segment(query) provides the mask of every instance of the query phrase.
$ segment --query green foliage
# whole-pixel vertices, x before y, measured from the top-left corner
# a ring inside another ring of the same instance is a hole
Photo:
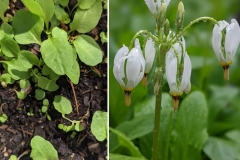
[[[66,24],[70,22],[69,16],[65,11],[64,9],[59,6],[55,6],[55,14],[57,19],[62,22],[66,23]]]
[[[38,81],[38,83],[37,81],[38,87],[39,87],[45,90],[50,91],[56,91],[59,87],[54,81],[42,76],[38,77],[37,76]]]
[[[7,0],[1,0],[0,3],[0,18],[4,21],[6,21],[6,17],[5,19],[4,14],[8,7],[9,3],[9,1]]]
[[[32,158],[35,160],[58,160],[57,150],[56,152],[56,150],[50,142],[39,136],[34,136],[31,140],[31,144],[30,144],[32,148],[32,150],[30,156]]]
[[[62,115],[69,114],[72,112],[72,107],[70,101],[64,97],[59,95],[55,96],[54,99],[53,104],[55,108],[58,112],[62,113]]]
[[[13,155],[11,155],[10,158],[10,160],[17,160],[17,156]]]
[[[14,37],[18,44],[26,44],[35,43],[40,44],[42,43],[41,38],[41,34],[43,30],[44,24],[42,19],[38,16],[28,11],[23,10],[19,10],[14,16],[12,24],[15,35]]]
[[[108,42],[107,34],[105,32],[101,32],[100,35],[102,44],[103,43],[104,43]]]
[[[22,2],[27,8],[30,12],[39,16],[40,17],[44,20],[45,19],[45,15],[41,7],[36,1],[32,0],[22,0]]]
[[[108,127],[106,126],[108,125],[107,120],[107,112],[97,111],[96,111],[93,116],[91,126],[91,131],[94,136],[95,136],[98,141],[102,141],[107,138]]]
[[[73,50],[70,44],[68,43],[67,38],[67,33],[63,30],[60,29],[56,27],[52,29],[52,35],[53,37],[48,39],[43,42],[41,47],[41,51],[43,58],[43,59],[47,66],[53,70],[56,73],[60,75],[63,75],[69,72],[70,72],[74,62],[74,55]]]
[[[3,123],[8,119],[8,116],[5,114],[0,114],[0,122]]]
[[[78,2],[80,9],[84,9],[82,10],[86,9],[90,9],[96,2],[96,0],[83,0]]]
[[[96,65],[102,61],[102,52],[100,48],[96,42],[95,43],[94,39],[89,36],[85,35],[80,35],[75,39],[73,43],[75,47],[79,57],[81,61],[82,61],[86,64],[91,66],[95,66]]]
[[[84,33],[88,32],[94,28],[97,24],[100,18],[102,11],[102,5],[101,0],[96,0],[96,2],[91,8],[87,10],[83,10],[79,8],[77,10],[74,16],[74,18],[72,22],[70,24],[70,29],[71,31],[76,30],[80,33]]]
[[[44,91],[41,89],[36,89],[35,92],[35,97],[37,100],[41,100],[45,98],[45,91]]]

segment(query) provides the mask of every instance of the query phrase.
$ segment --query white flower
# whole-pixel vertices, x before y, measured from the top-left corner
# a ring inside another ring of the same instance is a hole
[[[144,49],[144,55],[146,63],[145,67],[144,76],[142,79],[142,83],[144,87],[146,87],[147,79],[147,75],[151,69],[153,64],[154,59],[156,50],[154,46],[155,45],[151,38],[149,38],[146,43]]]
[[[228,80],[229,78],[229,66],[232,62],[232,61],[237,49],[240,42],[240,30],[238,22],[234,19],[232,19],[230,24],[225,21],[220,21],[218,22],[220,26],[216,25],[214,26],[212,38],[212,45],[215,53],[219,62],[223,67],[224,71],[224,76],[225,80]]]
[[[229,66],[232,62],[233,57],[235,54],[237,49],[240,42],[240,30],[238,22],[234,19],[232,19],[230,24],[225,21],[220,21],[218,22],[220,26],[217,25],[217,24],[214,26],[212,38],[212,45],[215,53],[219,62],[222,66]],[[224,31],[224,36],[223,34]]]
[[[149,9],[155,18],[157,18],[159,12],[161,7],[161,0],[144,0]],[[164,2],[166,5],[167,7],[168,5],[170,1],[171,0],[164,0]]]
[[[169,85],[170,90],[170,94],[175,97],[178,97],[182,95],[184,90],[186,94],[187,93],[190,91],[191,85],[190,79],[191,73],[192,68],[190,59],[188,55],[185,51],[185,42],[183,38],[182,37],[183,51],[182,53],[182,48],[180,44],[178,43],[174,44],[174,48],[176,49],[177,55],[177,57],[172,48],[167,52],[166,57],[166,62],[165,60],[166,66],[166,73],[167,81]],[[181,70],[181,63],[183,59],[183,67]]]
[[[131,92],[137,85],[141,80],[144,74],[145,65],[145,61],[143,57],[142,52],[140,48],[139,40],[137,38],[135,41],[135,47],[130,50],[130,53],[128,47],[124,46],[118,51],[114,59],[114,63],[113,72],[116,79],[119,83],[122,88],[125,92],[126,104],[128,107],[130,104],[130,96]]]
[[[146,61],[145,70],[144,72],[147,73],[149,73],[150,69],[151,70],[153,63],[155,55],[156,50],[154,46],[155,45],[151,38],[149,38],[146,43],[144,50],[145,60]]]

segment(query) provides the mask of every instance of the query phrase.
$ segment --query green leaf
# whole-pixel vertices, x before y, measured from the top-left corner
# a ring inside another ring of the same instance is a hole
[[[107,138],[107,131],[108,133],[107,124],[108,126],[107,121],[107,112],[97,111],[96,111],[93,116],[91,126],[91,130],[94,136],[95,136],[98,141],[102,141]]]
[[[46,106],[42,106],[41,111],[44,113],[46,113],[48,109],[48,107]]]
[[[78,9],[75,14],[74,17],[73,21],[70,24],[70,30],[72,31],[76,30],[80,33],[85,33],[91,31],[98,23],[99,22],[102,11],[102,4],[101,0],[97,0],[93,7],[87,10],[83,10],[79,8]]]
[[[73,58],[75,57],[73,50],[70,44],[68,43],[67,38],[67,34],[64,30],[58,29],[60,28],[55,27],[52,32],[52,36],[54,37],[48,39],[43,42],[41,48],[40,48],[42,55],[44,61],[48,67],[52,69],[55,73],[59,75],[63,75],[69,72],[71,72],[73,64],[74,64]]]
[[[48,78],[41,76],[36,78],[38,79],[38,82],[37,83],[39,87],[45,90],[50,91],[55,91],[60,87],[53,81],[48,79]]]
[[[59,6],[56,5],[55,8],[55,14],[57,19],[62,22],[66,24],[70,22],[69,16],[65,11],[64,9]]]
[[[44,65],[42,69],[42,74],[50,78],[51,80],[56,81],[59,77],[59,75],[58,75],[51,69],[46,65]]]
[[[206,143],[203,150],[211,160],[236,160],[237,158],[237,151],[236,147],[232,142],[224,140],[224,139],[217,138],[213,137],[209,137],[209,138]]]
[[[25,99],[27,95],[26,92],[22,91],[19,92],[15,91],[17,95],[18,99]]]
[[[204,144],[208,137],[207,130],[207,116],[208,110],[206,101],[204,96],[201,92],[197,91],[194,91],[196,92],[193,92],[184,99],[177,112],[175,116],[175,123],[172,132],[171,155],[173,160],[191,160],[196,158],[200,156],[201,152],[200,152]]]
[[[100,35],[102,44],[103,43],[104,43],[108,42],[107,34],[105,32],[101,32]]]
[[[97,65],[98,64],[102,61],[102,52],[100,48],[96,42],[95,43],[94,39],[89,36],[85,35],[80,35],[75,39],[73,43],[76,50],[81,61],[88,65],[93,66]]]
[[[65,7],[68,5],[69,1],[70,0],[58,0],[60,4],[61,5]]]
[[[57,18],[55,14],[54,14],[50,20],[51,26],[50,30],[51,30],[55,27],[56,27],[60,25],[60,22]]]
[[[48,106],[49,104],[49,100],[48,99],[44,99],[43,101],[43,105]]]
[[[53,104],[56,110],[64,115],[66,114],[70,114],[72,112],[72,108],[71,103],[69,100],[62,96],[58,95],[54,97],[54,99]]]
[[[83,130],[83,126],[81,125],[80,121],[79,121],[75,123],[75,130],[78,131],[82,131]]]
[[[13,59],[10,61],[4,61],[5,65],[4,65],[8,72],[14,80],[24,79],[28,79],[30,76],[29,72],[29,68],[30,68],[32,67],[27,64],[25,66],[24,62],[26,62],[21,60],[21,59]]]
[[[75,60],[73,66],[72,67],[72,71],[67,73],[66,75],[67,75],[74,84],[78,84],[80,76],[80,70],[78,62]]]
[[[21,89],[26,89],[30,86],[30,82],[28,80],[24,80],[22,78],[19,82],[19,85]]]
[[[4,14],[7,9],[9,5],[9,0],[0,0],[0,17],[4,22],[5,17],[4,19]]]
[[[36,0],[36,1],[41,7],[45,15],[44,21],[48,27],[48,24],[51,18],[54,14],[54,9],[55,9],[53,0]]]
[[[27,68],[32,68],[33,65],[37,65],[39,64],[39,60],[38,57],[31,52],[26,50],[21,50],[18,55],[18,59],[22,61]]]
[[[144,158],[137,147],[134,144],[126,135],[119,131],[115,129],[111,128],[109,128],[111,132],[117,135],[119,145],[120,145],[126,148],[130,152],[132,157]]]
[[[5,35],[3,39],[1,41],[1,43],[0,43],[3,54],[8,57],[17,57],[19,50],[20,52],[20,48],[17,43],[17,42],[10,37]]]
[[[24,10],[19,10],[14,16],[12,24],[15,35],[15,37],[16,41],[20,44],[27,44],[34,43],[41,44],[41,34],[43,30],[44,24],[42,19],[36,15]]]
[[[11,155],[10,158],[10,160],[17,160],[17,157],[15,155]]]
[[[35,160],[58,160],[58,157],[56,149],[55,149],[51,143],[39,136],[34,136],[31,141],[31,145],[32,149],[30,156],[32,158]]]
[[[43,19],[43,20],[45,19],[45,15],[41,7],[38,3],[33,0],[22,0],[22,2],[28,10],[32,13],[37,15]]]
[[[152,132],[154,123],[154,114],[147,114],[149,115],[144,115],[136,117],[130,121],[126,121],[122,123],[118,126],[115,128],[117,129],[124,133],[127,137],[131,140],[138,138],[147,134],[151,132]]]
[[[44,99],[45,95],[45,91],[44,91],[41,89],[36,89],[35,92],[35,97],[37,100],[41,100]]]
[[[14,37],[14,34],[13,29],[11,25],[5,22],[3,24],[2,22],[1,28],[4,32],[6,36],[10,36],[8,37],[12,38]],[[1,37],[0,39],[1,41]]]
[[[2,82],[6,82],[8,84],[13,84],[15,81],[12,79],[10,74],[6,73],[2,74],[0,77],[0,81]]]
[[[82,9],[88,9],[92,7],[96,2],[96,0],[83,0],[79,2],[79,7]]]
[[[134,157],[117,154],[111,153],[110,152],[109,156],[111,160],[147,160],[144,158]]]

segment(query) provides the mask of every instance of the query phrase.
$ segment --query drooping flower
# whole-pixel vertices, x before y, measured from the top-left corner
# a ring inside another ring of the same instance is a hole
[[[232,62],[232,61],[237,49],[240,42],[240,30],[238,22],[234,19],[232,19],[230,24],[225,21],[220,21],[217,23],[221,26],[219,26],[216,24],[213,29],[212,41],[212,45],[215,53],[219,62],[222,66],[224,70],[224,76],[225,80],[228,80],[229,78],[229,71],[228,73],[229,66]]]
[[[136,39],[135,42],[135,47],[131,49],[131,51],[130,52],[128,47],[124,46],[118,51],[114,59],[114,63],[113,72],[116,79],[125,93],[125,98],[126,106],[130,106],[131,101],[131,97],[130,96],[131,92],[137,85],[141,80],[144,74],[145,64],[145,60],[144,60],[138,39]]]
[[[166,65],[166,76],[167,80],[170,90],[169,92],[173,99],[174,105],[174,110],[178,109],[179,98],[183,93],[183,92],[187,93],[190,91],[191,87],[190,77],[192,68],[190,59],[188,55],[185,50],[185,42],[183,38],[182,39],[182,44],[181,46],[179,42],[175,44],[174,43],[175,53],[173,48],[172,48],[167,52],[165,61]]]
[[[144,55],[146,64],[145,65],[144,77],[143,77],[142,81],[144,88],[146,85],[147,79],[147,75],[151,69],[153,64],[154,59],[156,51],[155,47],[153,46],[155,45],[152,39],[150,38],[149,38],[146,43],[144,49]]]
[[[159,12],[161,7],[161,0],[144,0],[150,11],[155,18],[157,18]],[[168,6],[168,5],[170,1],[171,0],[164,0],[165,5]]]

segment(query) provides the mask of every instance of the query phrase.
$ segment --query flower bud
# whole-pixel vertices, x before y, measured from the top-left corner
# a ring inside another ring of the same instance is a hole
[[[146,85],[147,80],[147,76],[150,71],[152,67],[155,55],[156,49],[155,50],[155,45],[152,39],[150,38],[149,37],[144,47],[144,52],[145,64],[145,68],[144,75],[142,81],[143,86],[145,87]]]
[[[165,36],[168,36],[170,28],[169,20],[167,18],[164,23],[164,32]]]
[[[184,18],[184,12],[185,14],[184,6],[182,2],[179,2],[177,13],[176,18],[176,22],[175,22],[177,27],[177,31],[182,30],[183,26]]]
[[[166,11],[167,7],[164,2],[163,5],[162,5],[158,14],[157,20],[157,24],[159,28],[159,29],[163,27],[164,25],[164,24],[166,17]]]

